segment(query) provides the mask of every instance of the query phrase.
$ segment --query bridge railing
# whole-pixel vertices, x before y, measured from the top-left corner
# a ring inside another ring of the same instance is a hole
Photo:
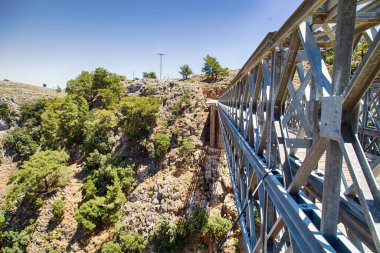
[[[330,0],[305,0],[276,33],[269,33],[247,61],[226,91],[218,100],[218,114],[238,212],[245,210],[240,222],[246,251],[251,252],[300,252],[358,252],[368,249],[380,253],[380,193],[376,178],[380,174],[379,143],[379,86],[376,82],[380,68],[380,34],[378,30],[380,22],[380,1]],[[261,218],[255,223],[255,216]]]

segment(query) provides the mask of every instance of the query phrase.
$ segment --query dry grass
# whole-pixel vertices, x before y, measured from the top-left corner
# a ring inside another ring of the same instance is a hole
[[[2,100],[11,101],[16,104],[20,105],[24,103],[32,103],[40,98],[44,98],[63,97],[65,94],[65,92],[58,92],[53,89],[40,87],[28,84],[18,83],[13,82],[9,81],[0,81],[0,99]]]

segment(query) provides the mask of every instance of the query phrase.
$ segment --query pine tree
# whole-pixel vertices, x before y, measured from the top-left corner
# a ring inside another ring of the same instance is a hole
[[[186,64],[186,65],[181,66],[180,69],[181,71],[179,72],[185,80],[189,78],[187,77],[193,74],[193,73],[192,69],[189,67],[190,66]]]
[[[212,81],[216,81],[218,77],[219,74],[227,74],[229,69],[221,67],[220,63],[217,61],[215,57],[210,57],[212,56],[208,55],[204,58],[204,67],[202,68],[202,72],[206,73],[206,74]]]

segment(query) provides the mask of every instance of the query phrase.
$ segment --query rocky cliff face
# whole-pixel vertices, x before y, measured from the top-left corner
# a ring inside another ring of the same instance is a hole
[[[129,92],[142,95],[158,93],[165,101],[160,111],[160,121],[153,132],[160,132],[171,133],[179,128],[182,138],[192,138],[197,149],[189,156],[184,159],[178,158],[178,148],[173,148],[160,163],[161,169],[155,174],[149,176],[150,172],[155,171],[155,164],[143,165],[138,166],[140,183],[129,197],[124,209],[125,214],[123,222],[128,228],[132,228],[147,239],[156,226],[163,214],[169,215],[171,220],[179,220],[189,215],[195,206],[209,211],[211,215],[218,214],[230,220],[236,218],[236,212],[228,170],[223,152],[209,152],[207,136],[209,126],[207,120],[208,114],[207,99],[214,99],[222,93],[233,76],[233,74],[217,83],[202,82],[203,77],[197,77],[188,81],[170,81],[162,83],[158,82],[152,83],[148,81],[132,82],[128,87]],[[182,115],[173,121],[171,108],[179,103],[185,91],[190,93],[190,106],[184,111]],[[186,252],[208,252],[216,249],[211,246],[210,238],[199,238],[199,242],[186,246]],[[239,249],[236,238],[231,237],[226,244],[225,252],[233,252]],[[202,243],[209,244],[209,250],[198,246]],[[148,247],[145,252],[152,252],[152,247]],[[168,126],[162,122],[172,122]],[[234,235],[240,237],[239,232]]]

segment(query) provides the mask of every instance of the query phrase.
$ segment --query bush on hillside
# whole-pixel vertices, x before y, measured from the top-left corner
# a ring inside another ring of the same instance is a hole
[[[150,243],[154,245],[156,250],[159,252],[170,252],[175,251],[182,250],[188,242],[193,240],[199,235],[200,235],[203,228],[208,222],[209,215],[206,211],[196,206],[193,210],[189,219],[185,221],[179,221],[175,222],[171,221],[169,215],[163,215],[160,220],[157,227],[152,232],[149,239]]]
[[[178,102],[170,108],[172,113],[175,117],[177,117],[183,113],[190,105],[190,94],[189,90],[185,89]]]
[[[52,211],[54,218],[58,220],[62,219],[65,212],[65,203],[63,199],[58,199],[52,203]]]
[[[94,172],[92,177],[97,189],[97,196],[103,196],[107,191],[107,187],[113,183],[119,179],[121,188],[125,191],[132,187],[135,182],[135,172],[131,166],[123,167],[115,167],[111,165],[107,165]]]
[[[101,109],[97,109],[90,112],[87,119],[84,123],[84,144],[85,150],[89,153],[95,150],[102,154],[105,154],[111,151],[112,147],[115,142],[114,133],[115,129],[117,126],[117,119],[113,112],[107,110]]]
[[[120,245],[123,252],[138,253],[145,249],[147,242],[140,234],[136,233],[129,233],[123,232],[119,234],[118,239]]]
[[[118,106],[118,110],[122,116],[120,120],[120,124],[123,132],[127,137],[130,144],[136,145],[139,141],[147,138],[150,131],[154,124],[155,124],[158,110],[161,104],[161,99],[154,97],[139,97],[135,95],[122,98]]]
[[[153,136],[154,153],[154,157],[158,159],[161,158],[163,158],[167,152],[170,146],[170,140],[169,136],[168,136],[163,133],[156,133],[154,137]]]
[[[35,224],[34,226],[33,224],[28,226],[22,230],[16,229],[17,228],[5,227],[1,228],[0,233],[0,249],[2,249],[2,252],[7,253],[16,253],[27,252],[26,248],[30,242],[32,234],[35,228]]]
[[[36,210],[40,209],[44,204],[44,200],[40,197],[38,197],[34,200],[33,204],[33,208]]]
[[[5,135],[3,141],[3,146],[6,151],[11,155],[15,154],[17,159],[22,162],[26,160],[38,150],[39,144],[33,139],[31,135],[34,132],[18,127],[16,127]]]
[[[109,242],[105,243],[102,247],[102,253],[122,253],[123,251],[122,252],[121,247],[118,243],[112,242]]]
[[[55,98],[48,102],[45,112],[41,115],[42,121],[42,141],[44,145],[52,149],[56,149],[70,146],[74,144],[80,144],[83,139],[84,123],[86,120],[88,112],[88,105],[85,99],[82,97],[65,96],[64,98]]]
[[[122,191],[121,185],[118,178],[111,185],[107,186],[107,192],[105,196],[100,197],[96,196],[88,201],[82,204],[79,208],[75,217],[80,226],[87,232],[91,232],[95,230],[98,225],[103,224],[111,224],[117,221],[121,215],[121,208],[126,199]]]
[[[106,155],[100,154],[98,150],[94,150],[93,152],[88,155],[86,159],[85,166],[86,170],[91,171],[99,169],[101,167],[106,164],[107,160],[111,159],[110,158],[110,155]]]
[[[36,103],[26,104],[22,104],[20,110],[20,122],[21,126],[30,128],[34,127],[42,125],[41,124],[42,120],[41,116],[45,109],[48,102],[48,100],[44,99],[40,99],[35,102]]]
[[[143,79],[157,79],[157,76],[155,72],[143,72]]]
[[[195,150],[195,146],[192,142],[191,138],[186,138],[182,140],[178,149],[177,155],[182,159],[187,158],[192,155],[192,154]]]
[[[82,188],[82,196],[84,201],[86,201],[95,198],[97,193],[97,189],[93,180],[92,179],[88,179],[84,184]]]
[[[6,123],[10,125],[12,124],[12,120],[14,119],[15,115],[14,111],[11,110],[7,103],[0,101],[0,119],[6,120],[5,121]]]
[[[217,214],[208,218],[207,222],[203,228],[202,229],[202,234],[206,236],[215,242],[219,242],[226,234],[231,227],[232,225],[231,221],[222,217],[218,214]]]
[[[31,158],[21,166],[22,169],[18,171],[13,175],[11,176],[9,181],[10,187],[7,192],[3,206],[4,210],[10,210],[19,205],[21,201],[31,202],[44,194],[51,192],[58,187],[64,186],[67,182],[67,173],[68,173],[66,164],[69,158],[68,154],[63,151],[52,151],[48,150],[39,152],[30,157]]]

